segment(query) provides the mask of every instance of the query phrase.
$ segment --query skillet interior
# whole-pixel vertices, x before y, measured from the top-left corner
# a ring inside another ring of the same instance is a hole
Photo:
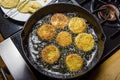
[[[102,54],[104,47],[104,34],[101,28],[101,27],[92,15],[84,9],[78,6],[72,5],[73,4],[58,3],[59,4],[54,4],[46,6],[39,10],[31,16],[29,20],[26,22],[25,27],[22,33],[22,37],[23,47],[25,52],[24,52],[27,59],[33,67],[39,71],[40,72],[48,76],[54,77],[57,78],[62,78],[64,79],[69,78],[73,78],[79,76],[80,76],[86,73],[94,67],[99,60]],[[98,39],[98,50],[96,54],[93,59],[93,60],[89,65],[87,70],[83,72],[77,73],[77,74],[73,76],[69,75],[68,76],[64,75],[63,75],[52,73],[45,71],[39,67],[37,66],[39,65],[34,64],[34,62],[33,58],[29,52],[28,47],[29,47],[28,45],[28,41],[29,33],[32,32],[34,25],[42,18],[47,15],[53,13],[51,14],[56,13],[68,13],[71,12],[79,13],[79,15],[86,19],[93,27]]]

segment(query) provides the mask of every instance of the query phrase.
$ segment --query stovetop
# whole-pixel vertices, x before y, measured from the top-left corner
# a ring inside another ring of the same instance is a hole
[[[0,8],[0,31],[3,36],[5,39],[9,37],[18,32],[24,28],[24,22],[22,22],[16,21],[10,18],[4,18],[4,14]],[[113,28],[109,27],[109,25],[102,24],[102,27],[104,32],[106,36],[105,51],[104,49],[103,57],[101,58],[108,57],[105,55],[108,55],[111,51],[112,50],[117,47],[120,43],[120,34],[119,36],[120,32],[120,28]],[[77,1],[71,0],[59,0],[59,2],[70,2],[74,1],[72,2],[78,2],[73,4],[77,4],[75,5],[79,4],[90,12],[91,12],[91,2],[95,0],[90,1],[92,0],[80,0],[82,1],[76,0]]]
[[[3,16],[4,14],[0,8],[0,32],[3,36],[5,39],[9,37],[11,37],[12,41],[13,41],[23,57],[24,58],[22,50],[20,38],[21,32],[22,31],[24,27],[24,23],[22,22],[16,21],[12,19],[8,18],[7,19]],[[105,25],[105,23],[103,23],[102,25],[101,23],[104,32],[106,36],[105,48],[104,49],[102,57],[100,62],[104,61],[106,59],[114,53],[112,52],[120,47],[120,28],[109,27],[109,25]],[[57,0],[60,2],[64,2],[73,3],[77,5],[78,5],[78,4],[86,9],[90,12],[91,12],[91,2],[95,1],[93,0],[75,0],[77,1],[73,0]],[[39,76],[37,73],[37,71],[35,71],[35,69],[32,68],[33,72],[39,80],[40,78],[40,74]],[[41,76],[43,77],[46,79],[48,78],[45,75],[45,78],[42,74]],[[83,79],[77,78],[77,80],[79,79],[82,80],[86,80],[82,78]],[[95,16],[96,18],[96,14],[92,14]],[[99,21],[102,21],[98,19],[96,19]]]

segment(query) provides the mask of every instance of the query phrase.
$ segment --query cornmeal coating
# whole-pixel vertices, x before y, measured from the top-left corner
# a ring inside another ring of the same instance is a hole
[[[44,62],[45,61],[47,63],[52,64],[56,62],[56,60],[57,62],[60,56],[60,51],[59,50],[56,46],[52,45],[48,45],[50,46],[46,46],[41,52],[41,56]]]
[[[83,60],[81,56],[76,53],[71,53],[73,54],[68,54],[70,55],[66,56],[66,60],[65,60],[67,68],[72,72],[77,71],[81,69],[83,65]]]
[[[82,18],[76,17],[72,17],[74,18],[71,18],[69,23],[68,26],[71,31],[76,34],[83,32],[86,30],[86,23],[84,19]]]
[[[95,42],[94,38],[91,34],[85,33],[81,33],[77,35],[75,39],[75,43],[77,47],[81,50],[86,52],[92,50],[94,47],[94,42]]]
[[[37,34],[39,37],[40,38],[43,40],[49,40],[53,39],[54,35],[55,37],[56,31],[56,30],[54,26],[53,25],[45,24],[41,26],[40,26],[37,31]]]
[[[72,43],[72,36],[69,32],[65,31],[61,31],[60,34],[59,32],[56,38],[56,41],[59,45],[63,47],[68,46]]]
[[[50,22],[52,22],[50,23],[56,27],[56,28],[61,29],[68,25],[68,21],[69,21],[67,16],[61,13],[55,13],[51,18]]]

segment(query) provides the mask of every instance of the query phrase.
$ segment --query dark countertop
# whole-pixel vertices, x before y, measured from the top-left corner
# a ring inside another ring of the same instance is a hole
[[[0,8],[0,32],[5,39],[9,37],[23,28],[24,23],[22,22],[16,21],[10,18],[4,18],[4,14],[2,10]]]

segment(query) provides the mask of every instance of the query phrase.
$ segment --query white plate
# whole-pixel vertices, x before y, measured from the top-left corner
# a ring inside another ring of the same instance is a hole
[[[5,16],[8,12],[9,10],[10,12],[10,14],[13,12],[13,15],[12,15],[8,15],[8,17],[9,17],[15,20],[24,22],[28,20],[28,18],[33,14],[27,13],[21,13],[17,11],[18,12],[14,13],[16,10],[16,8],[12,9],[12,10],[11,12],[10,9],[6,9],[2,7],[1,8],[5,14],[4,16],[6,18],[7,18],[7,16],[6,16]],[[43,6],[41,7],[45,6],[52,1],[54,0],[47,0],[47,2],[44,2],[44,0],[36,0]]]

